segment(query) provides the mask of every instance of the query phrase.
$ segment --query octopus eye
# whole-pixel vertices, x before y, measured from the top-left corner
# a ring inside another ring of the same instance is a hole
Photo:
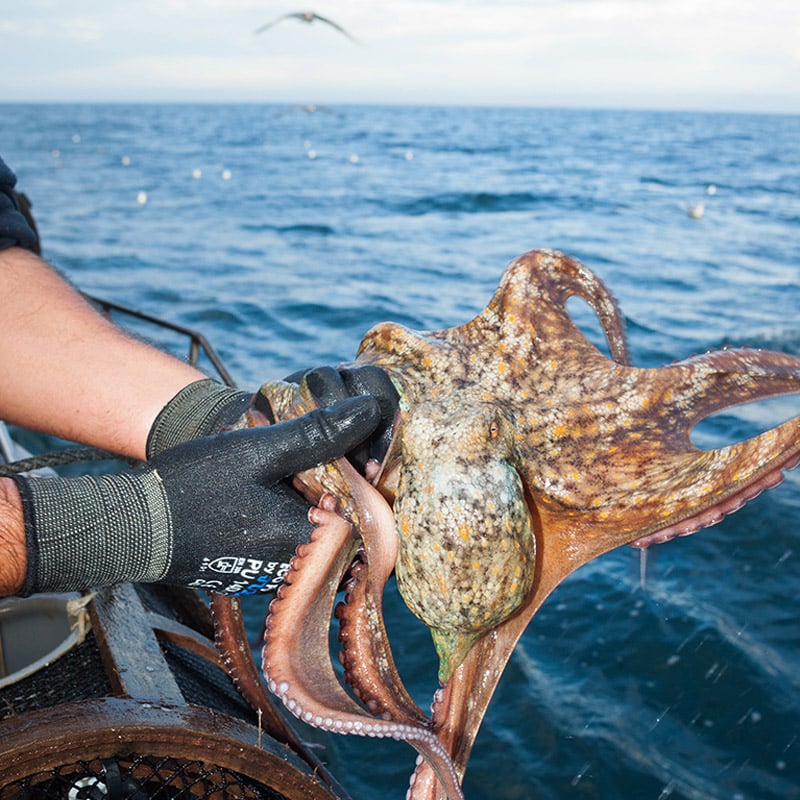
[[[500,430],[499,424],[497,420],[492,420],[489,426],[489,432],[490,438],[494,439],[498,437]]]

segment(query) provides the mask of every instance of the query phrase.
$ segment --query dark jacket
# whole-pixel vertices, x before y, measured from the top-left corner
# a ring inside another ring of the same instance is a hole
[[[16,177],[0,157],[0,250],[17,245],[33,251],[38,250],[38,240],[36,234],[20,210],[17,194],[14,190],[16,183]]]

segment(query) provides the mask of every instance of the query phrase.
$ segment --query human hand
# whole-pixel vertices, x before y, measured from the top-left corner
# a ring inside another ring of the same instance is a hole
[[[151,429],[147,445],[148,458],[187,440],[216,434],[232,427],[244,427],[252,422],[254,413],[263,415],[265,422],[274,422],[274,415],[266,397],[260,393],[253,394],[227,387],[209,378],[191,384],[184,388],[162,409]],[[348,397],[370,395],[376,399],[380,412],[380,421],[372,437],[355,451],[346,455],[362,472],[368,458],[382,459],[389,445],[394,419],[398,409],[398,394],[387,374],[378,367],[370,366],[337,369],[328,366],[294,372],[283,380],[297,384],[305,378],[311,392],[323,407]]]
[[[279,586],[298,543],[308,540],[313,526],[308,520],[308,505],[283,479],[292,474],[335,458],[355,447],[375,430],[381,416],[375,398],[361,396],[347,399],[286,422],[191,440],[158,454],[140,468],[112,475],[71,478],[15,478],[22,497],[28,547],[28,566],[23,594],[45,591],[69,591],[129,581],[173,583],[229,594],[249,594],[269,591]]]

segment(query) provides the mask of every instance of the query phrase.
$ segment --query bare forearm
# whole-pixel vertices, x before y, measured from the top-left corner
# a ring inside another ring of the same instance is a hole
[[[193,367],[123,334],[85,302],[83,298],[38,257],[18,247],[0,252],[0,417],[19,425],[142,459],[149,429],[158,412],[182,387],[205,376]]]
[[[25,577],[27,561],[25,535],[21,499],[14,483],[9,479],[0,479],[0,597],[18,593],[22,588]]]

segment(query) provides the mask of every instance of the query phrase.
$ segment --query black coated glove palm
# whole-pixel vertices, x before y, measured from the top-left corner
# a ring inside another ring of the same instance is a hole
[[[280,584],[297,545],[309,538],[312,527],[307,518],[308,506],[283,480],[287,476],[336,457],[354,448],[374,431],[381,417],[375,399],[363,395],[276,425],[239,430],[217,436],[191,440],[158,455],[132,471],[98,477],[64,478],[16,478],[23,500],[28,550],[28,570],[23,594],[45,591],[70,591],[128,581],[175,583],[234,595],[270,591]]]

